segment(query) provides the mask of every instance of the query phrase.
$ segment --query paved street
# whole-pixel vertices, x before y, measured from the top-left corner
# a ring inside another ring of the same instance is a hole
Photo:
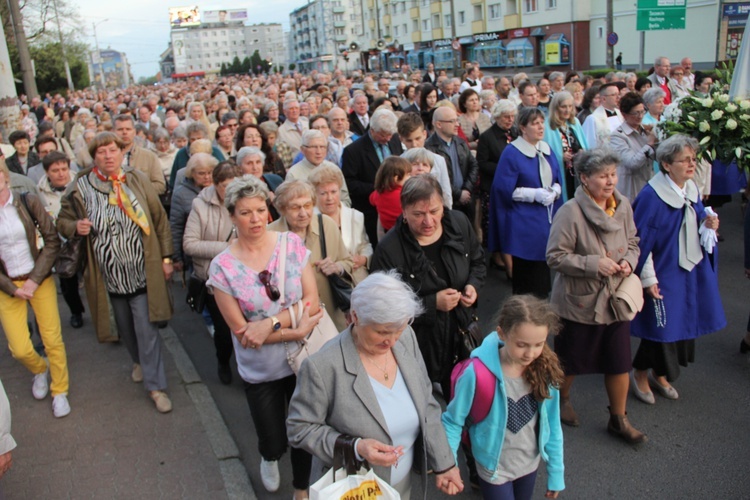
[[[130,382],[130,362],[123,346],[97,344],[88,316],[82,331],[67,327],[67,309],[60,299],[71,378],[71,415],[58,421],[51,416],[50,399],[38,403],[30,395],[31,376],[11,358],[3,341],[0,345],[0,376],[9,395],[13,416],[13,433],[18,443],[12,471],[0,481],[0,499],[48,498],[252,498],[243,465],[259,498],[278,499],[291,497],[291,472],[287,454],[282,461],[282,489],[276,494],[265,493],[260,480],[256,439],[241,382],[236,374],[232,386],[223,386],[217,380],[213,344],[199,317],[189,311],[184,303],[184,289],[174,284],[176,317],[162,333],[165,338],[165,358],[174,412],[159,416],[139,385]],[[730,324],[726,330],[699,340],[697,360],[675,384],[682,398],[674,403],[657,397],[657,405],[649,407],[629,398],[629,415],[633,423],[649,435],[650,443],[635,449],[619,442],[606,434],[607,404],[601,376],[582,377],[575,383],[573,401],[583,423],[578,429],[565,428],[566,476],[567,489],[561,497],[580,499],[625,498],[709,498],[732,499],[746,498],[750,480],[747,476],[748,448],[746,410],[750,402],[750,358],[738,354],[738,344],[747,322],[749,282],[743,277],[740,215],[737,202],[719,210],[726,242],[720,244],[722,297]],[[493,269],[480,300],[481,318],[486,321],[511,290],[508,281]],[[541,473],[536,498],[542,498],[546,483]],[[442,498],[431,486],[427,498]],[[464,493],[465,498],[479,498],[478,494]],[[214,412],[214,400],[223,420]]]

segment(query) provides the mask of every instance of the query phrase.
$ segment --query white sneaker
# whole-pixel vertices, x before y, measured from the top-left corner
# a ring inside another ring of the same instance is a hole
[[[71,409],[66,394],[59,394],[55,396],[54,395],[52,403],[53,413],[56,418],[61,418],[66,416],[70,413]]]
[[[44,372],[40,374],[34,375],[32,387],[32,393],[35,399],[40,400],[44,399],[48,395],[49,385],[48,380],[49,368]]]
[[[265,488],[269,492],[276,492],[280,486],[280,475],[278,465],[278,461],[267,461],[262,458],[260,469],[262,482]]]

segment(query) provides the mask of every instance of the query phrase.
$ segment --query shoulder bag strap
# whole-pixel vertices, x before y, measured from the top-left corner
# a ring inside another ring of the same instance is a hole
[[[22,192],[20,195],[20,199],[24,208],[32,220],[38,231],[40,228],[37,219],[34,214],[31,210],[28,204],[27,198],[28,192]]]
[[[319,213],[317,217],[318,217],[319,228],[320,240],[320,244],[322,256],[323,260],[327,257],[327,253],[325,236],[325,232],[324,230],[322,214]]]
[[[280,293],[280,299],[282,303],[285,301],[285,272],[287,256],[287,246],[288,232],[282,232],[280,240],[279,261],[279,273],[278,271],[279,284],[278,288]]]

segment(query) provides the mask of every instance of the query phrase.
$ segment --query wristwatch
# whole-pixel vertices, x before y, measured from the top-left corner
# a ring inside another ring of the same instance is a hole
[[[280,330],[282,326],[281,323],[277,317],[273,316],[271,316],[272,324],[272,331],[276,331]]]
[[[173,262],[171,258],[167,257],[163,258],[163,263],[166,264],[172,264]]]

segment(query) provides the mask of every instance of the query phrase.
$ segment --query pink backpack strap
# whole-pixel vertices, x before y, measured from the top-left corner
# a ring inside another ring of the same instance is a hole
[[[469,416],[473,424],[477,424],[486,418],[491,408],[494,399],[496,384],[496,377],[479,358],[470,358],[473,365],[476,379],[475,392]]]

